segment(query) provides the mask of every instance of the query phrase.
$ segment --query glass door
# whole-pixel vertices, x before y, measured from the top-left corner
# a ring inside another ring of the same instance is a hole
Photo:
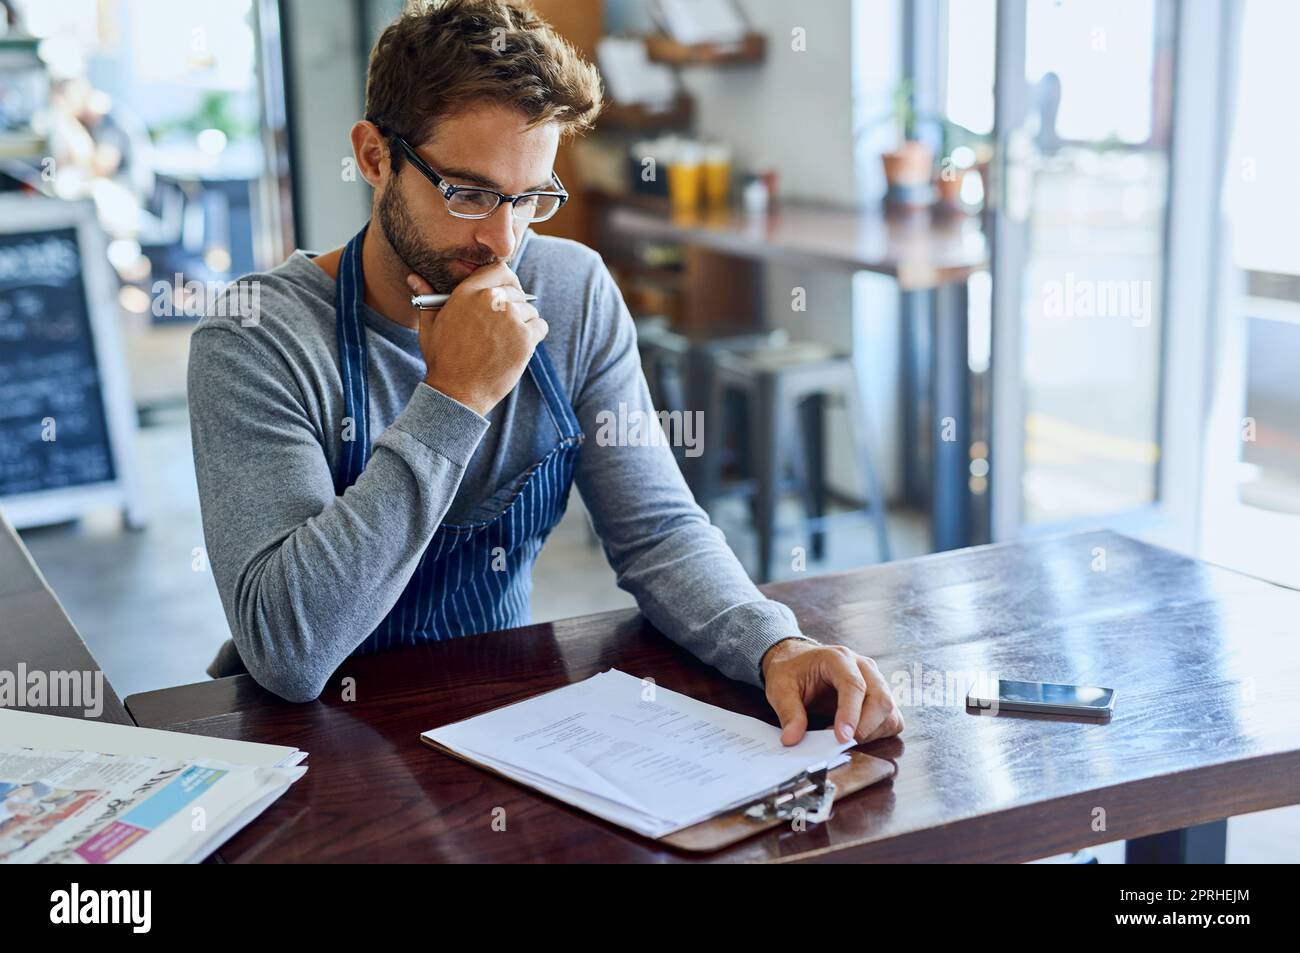
[[[1175,227],[1210,206],[1214,146],[1202,127],[1215,119],[1176,108],[1199,93],[1178,69],[1190,39],[1205,43],[1211,18],[1165,0],[1003,0],[998,6],[995,121],[999,158],[993,205],[993,534],[996,539],[1104,525],[1186,549],[1194,538],[1195,465],[1187,466],[1199,445],[1198,390],[1206,303],[1184,312],[1186,286],[1204,279],[1204,267],[1189,275],[1189,262],[1213,260],[1213,249],[1188,244]],[[1180,161],[1193,178],[1178,175]]]

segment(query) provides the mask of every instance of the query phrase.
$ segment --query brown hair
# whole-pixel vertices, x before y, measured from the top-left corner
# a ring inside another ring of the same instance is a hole
[[[425,142],[433,135],[437,121],[479,100],[511,106],[525,114],[530,128],[556,121],[563,137],[589,130],[603,103],[598,71],[533,11],[508,0],[413,0],[382,33],[370,55],[366,93],[365,118],[379,127],[388,138],[399,134],[414,146]],[[399,164],[400,150],[390,149],[394,168]]]

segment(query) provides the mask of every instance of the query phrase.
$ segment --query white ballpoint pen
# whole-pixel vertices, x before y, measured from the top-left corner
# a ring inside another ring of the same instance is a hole
[[[444,306],[451,296],[450,294],[412,295],[411,302],[411,307],[421,310],[436,310]],[[530,294],[524,294],[523,301],[530,302],[537,300],[537,296]]]

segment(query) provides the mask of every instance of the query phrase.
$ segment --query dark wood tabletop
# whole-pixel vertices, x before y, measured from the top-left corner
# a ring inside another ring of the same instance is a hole
[[[988,247],[977,219],[965,216],[933,217],[929,213],[887,214],[878,208],[854,209],[784,200],[761,214],[732,209],[688,212],[622,206],[611,212],[610,225],[622,234],[648,239],[687,243],[740,258],[872,272],[893,276],[903,290],[923,290],[961,281],[988,265]]]
[[[976,548],[764,587],[767,594],[792,606],[805,633],[873,656],[903,704],[908,727],[900,737],[867,744],[861,750],[897,763],[896,778],[839,801],[829,822],[797,832],[781,828],[704,859],[712,861],[1021,861],[1300,802],[1300,722],[1294,708],[1300,689],[1300,593],[1174,554],[1113,533],[1093,533]],[[141,725],[295,746],[309,752],[307,775],[220,851],[226,861],[386,861],[673,862],[693,859],[423,746],[420,732],[615,668],[720,706],[776,722],[758,689],[725,679],[658,634],[634,611],[621,611],[394,651],[348,661],[316,702],[295,705],[275,698],[244,676],[130,696],[126,704]],[[965,709],[968,682],[978,674],[1116,688],[1115,715],[1107,723],[1005,713],[992,717]],[[356,701],[343,701],[344,679],[353,679]],[[497,807],[505,809],[506,831],[492,827]]]
[[[100,673],[100,668],[35,564],[14,528],[0,510],[0,669],[14,674],[40,672],[48,678],[53,673]],[[97,720],[130,725],[134,722],[105,677],[102,682],[102,710]],[[39,713],[82,718],[86,717],[84,706],[14,706]]]

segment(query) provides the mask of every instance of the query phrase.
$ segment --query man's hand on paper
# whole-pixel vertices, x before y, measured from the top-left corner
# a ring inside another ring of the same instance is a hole
[[[899,734],[904,728],[904,722],[885,681],[874,661],[840,645],[823,645],[792,638],[773,645],[763,657],[761,663],[768,701],[778,716],[782,729],[781,742],[787,746],[796,744],[803,738],[808,726],[807,711],[835,711],[833,728],[841,742],[852,740],[861,743]]]

